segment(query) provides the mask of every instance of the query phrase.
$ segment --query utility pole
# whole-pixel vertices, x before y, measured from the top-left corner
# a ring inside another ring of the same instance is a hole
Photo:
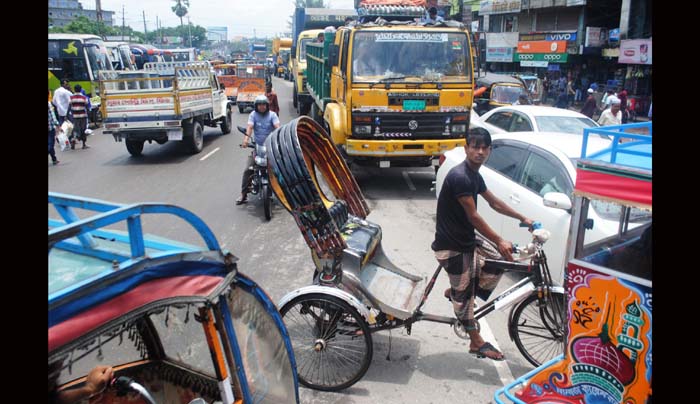
[[[122,41],[124,41],[125,23],[125,14],[124,16],[125,11],[124,8],[125,8],[123,4],[122,11]]]
[[[147,38],[147,30],[145,16],[145,10],[142,10],[143,21],[144,25],[144,38]]]
[[[103,18],[101,6],[101,0],[96,0],[96,18],[98,22],[102,22],[103,20]]]
[[[191,49],[192,45],[191,26],[190,18],[188,14],[188,23],[189,41],[189,46]]]

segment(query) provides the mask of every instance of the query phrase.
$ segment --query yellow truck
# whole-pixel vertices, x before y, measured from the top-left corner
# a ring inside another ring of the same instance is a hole
[[[273,52],[274,67],[273,72],[276,77],[286,78],[288,75],[287,68],[287,64],[290,57],[290,53],[292,44],[292,38],[273,38],[272,47]]]
[[[307,77],[306,88],[312,99],[310,115],[325,127],[348,162],[362,165],[395,166],[423,166],[436,165],[440,155],[446,151],[465,144],[465,136],[468,128],[473,99],[474,79],[470,36],[463,24],[453,21],[432,25],[406,21],[402,24],[378,23],[373,18],[372,22],[341,27],[334,33],[326,33],[324,43],[310,43],[306,47]]]

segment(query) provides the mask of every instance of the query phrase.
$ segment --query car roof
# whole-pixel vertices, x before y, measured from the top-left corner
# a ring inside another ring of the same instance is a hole
[[[553,107],[533,105],[509,105],[506,106],[495,108],[489,112],[489,116],[499,111],[506,110],[513,110],[536,116],[563,116],[580,117],[589,118],[578,112],[566,109]]]
[[[580,158],[583,139],[583,135],[558,132],[529,132],[511,132],[495,134],[492,135],[492,140],[504,139],[508,139],[525,142],[559,155],[559,158],[564,157],[568,159]],[[611,140],[598,137],[589,137],[587,144],[587,154],[608,148],[611,146]]]

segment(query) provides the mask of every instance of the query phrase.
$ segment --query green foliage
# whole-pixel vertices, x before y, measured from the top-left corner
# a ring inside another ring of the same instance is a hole
[[[203,26],[189,24],[188,26],[184,25],[175,27],[165,27],[155,31],[150,31],[146,38],[146,42],[155,44],[160,43],[160,38],[167,36],[177,36],[183,38],[183,46],[189,46],[189,40],[190,30],[191,28],[192,42],[192,46],[196,48],[201,48],[207,43],[206,36],[206,30]]]
[[[65,33],[88,34],[92,34],[100,36],[105,36],[122,35],[121,27],[108,26],[102,22],[93,21],[84,16],[78,16],[68,24],[62,27],[56,27],[49,29],[49,32],[54,33]],[[141,42],[144,38],[144,34],[133,30],[132,28],[127,26],[124,30],[124,36],[135,38]]]
[[[327,4],[324,4],[324,0],[297,0],[295,1],[295,5],[296,7],[307,8],[327,8]]]
[[[174,13],[179,17],[180,17],[182,23],[182,17],[184,17],[188,12],[188,8],[190,4],[189,0],[173,0],[176,4],[171,8]]]

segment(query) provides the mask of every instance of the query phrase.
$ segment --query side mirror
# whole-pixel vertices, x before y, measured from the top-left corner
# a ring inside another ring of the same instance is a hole
[[[333,44],[331,44],[329,50],[329,61],[331,65],[332,66],[336,66],[338,65],[339,57],[339,45]]]
[[[572,203],[570,199],[566,194],[557,192],[548,192],[544,194],[543,202],[545,206],[564,210],[568,210],[572,208]]]

